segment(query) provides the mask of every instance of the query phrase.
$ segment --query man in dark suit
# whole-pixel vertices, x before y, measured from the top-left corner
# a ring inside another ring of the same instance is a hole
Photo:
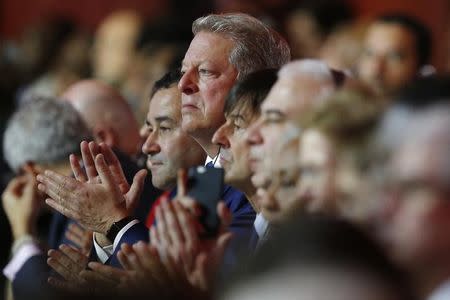
[[[170,72],[155,83],[150,101],[149,111],[145,125],[141,128],[141,134],[146,140],[142,147],[143,153],[148,156],[147,165],[152,174],[152,184],[159,188],[169,191],[176,186],[177,174],[178,169],[185,168],[200,164],[204,161],[205,155],[200,146],[190,137],[181,130],[181,99],[177,84],[180,77],[179,72]],[[127,215],[126,220],[130,222],[122,223],[122,227],[115,231],[115,237],[106,236],[107,231],[98,231],[99,227],[92,228],[95,232],[93,258],[109,265],[120,267],[116,255],[122,243],[132,244],[141,240],[148,240],[149,232],[144,222],[131,218]],[[84,164],[88,170],[97,168],[96,157],[91,157],[91,160],[85,159]],[[108,210],[108,214],[101,215],[104,219],[114,215],[114,210]],[[89,183],[84,183],[84,188],[93,188]],[[84,156],[86,158],[92,154],[87,150]],[[97,203],[102,202],[92,199],[87,200]],[[97,170],[100,176],[103,174],[101,170]],[[79,198],[74,201],[84,200]],[[101,150],[101,154],[107,154]],[[110,194],[111,199],[115,196]]]
[[[193,29],[195,36],[183,61],[182,71],[183,75],[178,85],[182,95],[181,113],[182,117],[182,129],[195,139],[208,156],[206,163],[212,162],[215,166],[219,166],[216,157],[220,148],[211,141],[214,132],[224,121],[223,106],[226,95],[238,76],[242,76],[253,71],[270,67],[278,67],[290,60],[289,48],[286,42],[274,31],[255,18],[242,14],[230,14],[228,15],[212,15],[196,20],[193,25]],[[251,230],[255,213],[250,204],[241,192],[230,189],[223,194],[228,207],[232,209],[233,220],[230,226],[232,231],[236,228],[238,235],[243,227]],[[135,225],[132,220],[126,220],[126,208],[113,206],[114,212],[105,216],[104,225],[90,227],[104,233],[110,233],[110,238],[118,236],[121,230],[126,231]],[[57,190],[52,194],[54,199],[48,202],[51,206],[70,215],[82,223],[88,223],[88,218],[81,220],[82,211],[88,207],[99,210],[96,215],[102,211],[100,207],[81,205],[68,211],[68,201],[61,195],[62,190]],[[266,47],[262,48],[257,44],[259,40],[267,41]],[[86,198],[81,202],[78,198],[77,202],[95,204]],[[243,48],[248,50],[241,52],[236,50]],[[102,164],[102,158],[98,157],[98,163]],[[61,181],[59,188],[63,185]],[[217,28],[227,28],[224,30]]]

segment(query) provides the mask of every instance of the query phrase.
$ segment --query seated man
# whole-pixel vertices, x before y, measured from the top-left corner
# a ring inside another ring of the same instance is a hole
[[[106,185],[106,181],[101,184],[76,182],[76,180],[64,177],[63,181],[71,182],[72,186],[61,184],[60,189],[55,189],[47,183],[55,180],[55,174],[43,174],[37,177],[42,184],[40,188],[47,193],[56,201],[73,201],[91,203],[95,203],[95,206],[91,208],[83,206],[77,208],[69,207],[69,212],[61,208],[59,202],[55,208],[66,214],[70,217],[74,216],[82,224],[96,232],[94,242],[97,256],[100,261],[115,266],[120,266],[116,256],[122,243],[132,244],[140,240],[148,240],[148,230],[144,223],[136,221],[124,205],[114,205],[114,203],[123,204],[127,195],[117,194],[116,187]],[[152,173],[152,182],[154,186],[169,191],[176,186],[177,173],[178,169],[191,167],[202,163],[205,155],[195,141],[181,130],[181,104],[180,93],[177,89],[177,84],[180,77],[175,71],[167,74],[160,80],[156,82],[152,94],[146,124],[141,131],[146,140],[142,148],[143,152],[148,155],[147,165]],[[94,193],[85,197],[82,193],[75,195],[74,199],[59,197],[55,197],[55,193],[65,193],[72,189],[103,190],[105,194],[101,202]],[[101,175],[105,174],[98,166],[99,156],[107,157],[106,153],[101,150],[101,154],[93,156],[90,163],[85,160],[85,165],[94,168]],[[128,222],[120,222],[122,228],[115,228],[115,237],[109,234],[114,225],[114,220],[124,220]],[[86,153],[87,158],[93,153]]]
[[[424,84],[421,88],[420,97],[404,99],[388,111],[381,124],[378,143],[387,153],[380,184],[380,207],[377,225],[379,235],[393,259],[406,270],[414,285],[415,291],[421,299],[448,299],[450,294],[448,289],[450,262],[448,254],[450,250],[450,239],[448,235],[450,224],[450,167],[449,163],[450,147],[450,113],[449,98],[437,97],[435,89],[426,90],[434,85]]]
[[[395,15],[387,15],[378,17],[368,29],[363,47],[363,51],[357,66],[357,71],[359,78],[371,86],[382,95],[391,95],[406,84],[421,75],[421,70],[429,61],[431,54],[431,35],[428,28],[417,20],[412,17],[405,15]]]
[[[37,98],[23,105],[11,118],[4,136],[4,147],[5,157],[11,168],[17,172],[25,172],[11,181],[3,195],[3,202],[6,214],[10,222],[14,240],[12,258],[4,270],[5,275],[13,282],[13,286],[15,299],[28,299],[32,296],[38,296],[40,291],[45,292],[47,276],[39,276],[49,271],[46,265],[46,258],[38,242],[36,218],[42,210],[43,200],[43,195],[37,192],[37,183],[34,178],[36,173],[44,169],[57,171],[67,176],[71,175],[70,165],[67,158],[71,153],[79,153],[79,144],[82,140],[89,139],[91,135],[83,121],[71,105],[51,98]]]
[[[264,190],[267,186],[268,181],[271,177],[270,171],[266,172],[264,160],[269,157],[270,152],[280,146],[280,137],[284,137],[292,126],[291,120],[296,116],[308,111],[324,102],[334,91],[342,85],[342,77],[340,80],[331,69],[322,62],[317,60],[300,60],[289,63],[282,67],[278,73],[278,79],[270,91],[267,97],[261,105],[261,116],[248,130],[247,140],[250,145],[250,154],[251,168],[254,173],[252,180],[257,188]],[[265,231],[268,227],[265,221],[261,221],[263,230],[257,233],[260,239],[266,234]],[[289,157],[285,154],[285,159],[287,159],[289,165],[296,160],[296,155]],[[261,211],[263,215],[265,208],[261,206]]]

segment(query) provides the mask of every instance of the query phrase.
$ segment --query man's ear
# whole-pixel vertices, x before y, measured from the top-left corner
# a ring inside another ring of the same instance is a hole
[[[95,142],[100,143],[102,142],[106,144],[111,147],[116,147],[117,141],[118,143],[115,132],[111,127],[107,127],[103,126],[101,127],[96,127],[93,129],[93,133]]]

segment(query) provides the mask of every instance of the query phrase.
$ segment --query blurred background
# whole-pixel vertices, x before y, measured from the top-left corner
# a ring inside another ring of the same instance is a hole
[[[69,86],[80,79],[94,77],[113,85],[124,95],[139,122],[143,121],[147,110],[149,90],[154,81],[174,66],[179,66],[192,36],[191,22],[200,16],[213,12],[246,12],[271,25],[287,39],[291,47],[293,58],[317,57],[325,60],[333,67],[352,70],[361,52],[365,30],[372,19],[384,13],[406,13],[419,19],[431,30],[433,41],[431,64],[438,72],[450,71],[450,0],[340,0],[209,0],[63,0],[0,0],[0,135],[4,130],[5,124],[12,111],[33,94],[48,96],[58,96]],[[6,237],[0,255],[2,268],[9,254],[8,224],[5,216],[0,216],[0,234]],[[12,175],[0,152],[0,192]]]

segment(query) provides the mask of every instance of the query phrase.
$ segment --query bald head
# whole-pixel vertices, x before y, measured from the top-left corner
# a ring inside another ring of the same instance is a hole
[[[93,132],[97,142],[104,142],[111,146],[116,148],[125,153],[131,155],[135,155],[139,151],[141,144],[141,140],[139,136],[139,127],[137,122],[134,117],[132,112],[125,99],[113,88],[99,81],[93,80],[84,80],[71,85],[63,94],[61,98],[71,103],[75,109],[79,112],[88,126]]]

